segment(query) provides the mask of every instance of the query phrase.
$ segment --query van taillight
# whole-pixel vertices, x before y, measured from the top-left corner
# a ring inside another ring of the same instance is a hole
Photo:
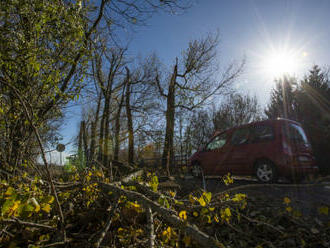
[[[283,140],[282,147],[283,147],[283,151],[285,154],[292,155],[292,150],[290,146],[287,142]]]

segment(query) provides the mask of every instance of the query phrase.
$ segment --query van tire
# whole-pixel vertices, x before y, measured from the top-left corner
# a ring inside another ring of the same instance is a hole
[[[267,160],[258,160],[255,167],[255,174],[258,180],[259,181],[263,183],[273,183],[277,181],[278,177],[278,175],[277,170],[275,166],[271,161]]]
[[[203,174],[202,168],[198,162],[197,162],[193,164],[191,169],[191,173],[194,178],[201,178]]]

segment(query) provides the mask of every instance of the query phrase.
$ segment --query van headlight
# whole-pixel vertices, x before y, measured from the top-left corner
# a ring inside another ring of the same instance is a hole
[[[305,156],[298,156],[298,161],[303,162],[311,161],[311,159],[309,157]]]

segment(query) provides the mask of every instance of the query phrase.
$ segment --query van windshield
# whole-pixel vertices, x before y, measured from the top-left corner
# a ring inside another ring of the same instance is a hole
[[[291,140],[297,143],[306,144],[308,144],[309,143],[306,135],[303,129],[298,125],[291,123],[287,126],[287,137]]]
[[[217,136],[207,144],[206,149],[207,150],[211,150],[218,149],[222,147],[226,144],[227,138],[227,134],[225,133],[223,133]]]

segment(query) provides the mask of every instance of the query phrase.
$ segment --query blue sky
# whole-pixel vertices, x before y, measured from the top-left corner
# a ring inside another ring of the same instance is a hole
[[[273,76],[263,70],[263,65],[274,55],[268,55],[271,50],[276,53],[284,48],[288,51],[293,51],[297,57],[294,62],[295,66],[294,74],[299,77],[306,73],[313,64],[317,64],[322,67],[330,65],[330,19],[329,15],[330,9],[330,0],[324,0],[238,0],[199,0],[189,9],[177,15],[171,15],[167,13],[158,13],[149,20],[147,26],[137,27],[134,34],[129,34],[132,39],[130,43],[130,54],[145,56],[153,52],[157,54],[165,65],[170,65],[186,46],[190,40],[203,37],[209,32],[215,32],[219,29],[220,37],[220,42],[218,50],[220,65],[224,67],[234,60],[238,61],[246,56],[246,64],[243,75],[238,79],[235,87],[242,92],[256,95],[261,105],[267,104],[273,83]],[[64,143],[69,141],[77,132],[81,112],[79,108],[74,108],[66,115],[69,119],[62,128],[61,132],[64,137]]]

